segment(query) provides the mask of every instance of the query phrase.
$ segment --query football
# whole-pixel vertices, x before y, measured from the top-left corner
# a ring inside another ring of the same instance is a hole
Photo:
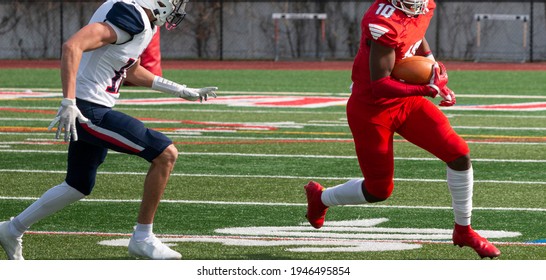
[[[392,77],[410,84],[428,84],[432,76],[432,72],[433,66],[435,62],[432,60],[422,56],[413,56],[401,60],[395,65],[391,73]]]

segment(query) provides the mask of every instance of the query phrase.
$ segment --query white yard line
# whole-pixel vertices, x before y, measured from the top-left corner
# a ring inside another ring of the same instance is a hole
[[[356,156],[321,155],[287,154],[265,154],[243,153],[208,152],[179,152],[178,155],[199,156],[219,156],[242,157],[253,157],[276,158],[306,158],[329,159],[356,159]],[[477,158],[473,158],[472,161],[477,162],[495,162],[518,163],[546,163],[546,160],[538,159],[497,159]],[[52,150],[10,149],[1,149],[2,146],[0,146],[0,153],[35,153],[58,154],[65,154],[67,150]],[[439,159],[431,157],[427,158],[419,157],[395,157],[394,160],[407,161],[439,161]],[[32,144],[32,142],[8,141],[4,142],[0,141],[0,144],[4,146],[18,144]],[[46,141],[44,138],[37,141]],[[118,153],[114,151],[110,151],[110,153]]]
[[[161,200],[162,203],[185,204],[197,204],[220,205],[258,206],[276,206],[299,207],[307,206],[307,203],[287,203],[265,202],[252,202],[230,201],[213,201],[191,200]],[[407,206],[385,205],[376,205],[364,204],[362,205],[347,205],[342,207],[373,208],[402,209],[419,209],[442,210],[451,210],[451,207],[437,206]],[[504,207],[473,207],[473,210],[502,211],[521,211],[542,212],[546,212],[546,208],[526,208]],[[80,200],[83,202],[115,203],[139,203],[142,201],[138,199],[86,199],[88,198]],[[37,197],[22,197],[0,196],[0,200],[10,200],[33,201],[39,198]]]
[[[265,178],[270,179],[288,179],[311,180],[348,180],[355,179],[355,177],[331,177],[309,176],[294,176],[272,175],[250,175],[228,174],[202,174],[180,173],[172,173],[171,176],[178,177],[201,177],[224,178],[252,178],[261,179]],[[490,180],[474,180],[475,183],[486,183],[505,184],[528,185],[546,185],[546,181],[512,181]],[[24,169],[0,169],[0,172],[13,173],[32,173],[55,174],[64,174],[66,170],[46,170]],[[425,179],[403,178],[396,178],[393,180],[401,182],[446,182],[446,179]],[[147,172],[116,172],[102,171],[97,174],[112,175],[138,175],[145,176]]]

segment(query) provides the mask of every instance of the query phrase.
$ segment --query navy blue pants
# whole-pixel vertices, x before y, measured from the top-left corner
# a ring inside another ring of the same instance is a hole
[[[108,149],[123,153],[136,155],[150,162],[162,153],[172,142],[168,137],[161,133],[145,127],[142,122],[121,112],[113,110],[111,108],[78,99],[77,105],[83,115],[89,119],[90,123],[77,123],[78,141],[71,141],[69,145],[67,174],[65,181],[70,185],[85,195],[89,195],[94,187],[98,167],[104,162]]]

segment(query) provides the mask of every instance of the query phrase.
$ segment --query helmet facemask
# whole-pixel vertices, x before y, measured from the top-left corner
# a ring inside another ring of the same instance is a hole
[[[428,4],[429,0],[391,0],[392,5],[396,8],[407,14],[405,15],[412,16],[416,16],[420,15],[425,14],[428,12]]]
[[[166,24],[166,28],[169,30],[174,29],[183,20],[186,15],[185,9],[186,3],[190,0],[135,0],[138,4],[147,9],[151,10],[155,19],[154,24],[160,26]]]
[[[186,4],[190,1],[188,0],[172,0],[172,2],[174,6],[173,10],[166,18],[166,26],[167,30],[171,30],[176,28],[182,21],[185,18],[186,14],[185,10]]]

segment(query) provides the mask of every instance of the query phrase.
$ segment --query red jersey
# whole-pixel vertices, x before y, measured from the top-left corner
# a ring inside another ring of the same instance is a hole
[[[384,104],[396,102],[401,98],[382,98],[372,97],[371,92],[371,82],[369,64],[370,46],[369,41],[374,41],[384,46],[395,49],[396,62],[406,57],[413,56],[422,42],[436,6],[434,0],[429,1],[427,13],[416,17],[409,17],[402,11],[397,9],[387,0],[376,0],[364,15],[361,24],[362,33],[359,50],[355,58],[352,71],[353,93],[361,96],[367,104]]]

